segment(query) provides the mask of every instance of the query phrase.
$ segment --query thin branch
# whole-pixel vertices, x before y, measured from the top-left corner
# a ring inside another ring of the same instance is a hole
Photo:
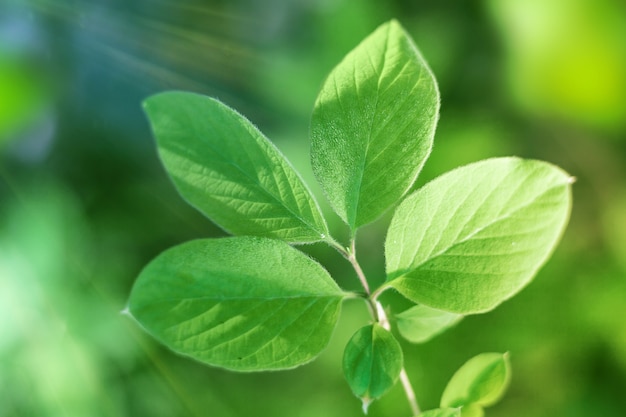
[[[369,296],[371,292],[370,291],[368,283],[363,271],[358,262],[356,256],[355,241],[352,239],[351,243],[348,260],[349,260],[357,274],[358,277],[367,295]]]
[[[414,416],[418,416],[420,414],[420,410],[414,390],[404,367],[402,367],[401,371],[399,376],[407,398]],[[375,303],[378,320],[379,324],[384,328],[390,332],[390,323],[388,318],[384,309],[380,303],[376,301]]]
[[[403,366],[399,376],[402,384],[405,391],[406,396],[411,408],[412,412],[414,416],[418,416],[421,412],[411,383],[405,370]]]
[[[353,238],[347,251],[343,252],[343,248],[339,250],[352,265],[367,295],[368,306],[371,314],[375,321],[379,323],[384,328],[389,331],[391,328],[389,320],[383,306],[376,299],[388,286],[381,287],[373,293],[370,292],[368,282],[362,269],[356,258],[356,254],[355,239]],[[404,367],[402,368],[399,376],[412,412],[414,416],[420,415],[420,410],[415,393]],[[341,245],[336,244],[336,248]]]

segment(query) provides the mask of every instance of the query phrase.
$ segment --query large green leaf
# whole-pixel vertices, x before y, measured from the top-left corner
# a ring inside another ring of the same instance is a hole
[[[129,311],[152,335],[173,350],[211,365],[239,371],[255,371],[291,368],[309,361],[318,355],[327,344],[336,323],[344,294],[322,266],[286,243],[272,239],[252,237],[233,237],[191,241],[167,250],[146,266],[136,281],[130,297]]]
[[[455,313],[434,309],[424,305],[418,305],[396,315],[396,320],[399,333],[407,340],[413,343],[424,343],[457,323],[464,317]]]
[[[445,408],[443,409],[439,409],[429,410],[425,412],[420,414],[420,417],[461,417],[461,410],[453,408]]]
[[[146,100],[145,107],[158,143],[160,156],[169,174],[182,196],[221,227],[230,233],[280,238],[293,243],[302,243],[322,240],[328,233],[326,224],[312,195],[296,172],[274,145],[244,117],[215,99],[194,94],[181,92],[169,92],[156,95]]]
[[[336,212],[353,230],[374,220],[403,196],[414,182],[430,152],[439,109],[439,95],[435,79],[414,43],[397,21],[392,21],[382,25],[346,56],[327,78],[315,104],[311,126],[313,170]]]
[[[361,328],[351,338],[344,351],[343,364],[344,374],[354,394],[362,399],[365,411],[371,401],[380,397],[396,383],[403,365],[403,354],[399,344],[391,333],[378,324],[373,324]]]
[[[467,362],[455,373],[446,387],[442,396],[441,407],[462,407],[468,406],[468,414],[477,415],[479,411],[469,412],[473,408],[491,406],[499,400],[508,386],[510,378],[510,368],[508,354],[494,353],[484,353],[474,357]]]
[[[495,158],[464,166],[439,177],[411,195],[399,206],[392,219],[386,241],[387,285],[394,288],[414,302],[457,313],[477,313],[489,310],[516,293],[529,282],[554,249],[566,225],[571,205],[571,177],[559,168],[544,162],[514,158]]]

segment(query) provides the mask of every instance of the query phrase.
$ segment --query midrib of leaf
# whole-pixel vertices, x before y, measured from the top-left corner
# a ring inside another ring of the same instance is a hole
[[[362,155],[361,162],[361,169],[359,173],[359,178],[357,182],[357,186],[352,194],[357,194],[353,199],[354,203],[351,215],[347,217],[354,236],[356,231],[355,229],[360,201],[363,178],[367,164],[367,158],[371,141],[373,128],[378,112],[378,103],[380,95],[380,85],[382,81],[382,74],[386,61],[387,54],[389,47],[391,25],[388,25],[386,39],[383,51],[383,56],[380,71],[376,68],[368,51],[367,55],[373,70],[378,75],[377,83],[376,98],[374,106],[374,112],[371,118],[370,126],[367,132],[367,138],[365,147],[365,151]],[[361,100],[358,88],[358,81],[355,72],[357,67],[353,66],[353,76],[355,88],[357,93],[357,97]]]
[[[185,112],[189,125],[193,127],[194,134],[199,141],[204,144],[210,149],[247,178],[264,194],[276,203],[274,204],[284,208],[297,219],[311,230],[320,235],[328,235],[326,228],[321,232],[314,227],[307,221],[289,207],[281,202],[281,200],[271,193],[259,182],[258,178],[253,176],[243,169],[230,158],[227,158],[213,146],[210,142],[205,140],[202,134],[199,134],[197,125],[193,121],[190,115],[186,112]],[[300,181],[304,189],[309,192],[311,199],[313,199],[313,196],[307,188],[303,180],[299,176],[294,168],[294,172],[296,176]],[[273,144],[272,145],[268,140],[266,145],[273,149]],[[287,158],[283,158],[284,163],[288,163]],[[275,175],[272,169],[272,175],[275,179]],[[253,140],[258,144],[256,138]],[[279,152],[276,148],[272,150]],[[250,160],[249,154],[247,154],[248,159]],[[312,217],[316,217],[315,216],[312,212]],[[326,225],[322,218],[325,227]],[[246,148],[244,145],[242,148]],[[251,166],[255,166],[253,163]],[[291,184],[289,184],[291,189]],[[257,201],[259,203],[263,202]]]
[[[273,296],[237,297],[220,297],[202,296],[196,297],[174,298],[162,298],[158,300],[159,303],[164,302],[179,302],[179,303],[187,301],[208,301],[208,300],[221,302],[224,301],[254,301],[258,300],[263,301],[268,301],[296,299],[315,298],[313,299],[336,298],[343,298],[343,295],[318,295],[310,294],[308,295]]]
[[[410,127],[413,121],[409,118],[405,119],[398,130],[398,134],[391,140],[386,142],[385,146],[372,158],[368,158],[370,144],[373,140],[374,124],[376,118],[372,116],[365,152],[363,158],[361,174],[361,179],[358,183],[357,202],[354,209],[357,210],[359,206],[362,187],[362,178],[366,168],[370,166],[403,136],[402,134]],[[383,71],[389,51],[390,33],[392,27],[389,27],[384,50],[381,70],[376,72],[378,76],[378,84],[374,114],[377,113],[379,97],[387,92],[397,81],[403,74],[408,66],[412,64],[413,60],[406,60],[401,69],[398,70],[393,80],[390,80],[384,92],[380,91],[383,78]],[[397,106],[400,110],[404,106],[414,92],[427,77],[424,77],[424,66],[418,66],[418,81],[412,86],[410,91],[403,96],[401,101]],[[382,134],[384,130],[395,118],[389,116],[377,129],[374,138],[378,138]],[[370,180],[370,185],[379,181],[379,179],[385,176],[386,172],[382,171]],[[410,184],[413,184],[420,172],[416,172],[406,189],[410,189]],[[412,43],[408,42],[416,56],[421,57]],[[365,209],[373,203],[372,202],[360,208]],[[357,213],[354,213],[355,223],[357,219]]]
[[[525,209],[531,205],[536,201],[553,190],[562,186],[562,185],[554,185],[535,197],[531,202],[521,205],[514,210],[498,217],[493,221],[482,226],[477,229],[464,238],[443,249],[434,255],[430,254],[423,262],[415,266],[410,266],[397,276],[393,278],[392,282],[404,277],[414,271],[420,268],[425,264],[442,255],[456,247],[470,240],[485,229],[494,225],[501,221],[506,220],[507,217],[510,217],[516,213]]]

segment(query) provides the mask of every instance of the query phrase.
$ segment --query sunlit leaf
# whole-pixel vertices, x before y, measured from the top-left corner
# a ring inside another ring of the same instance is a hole
[[[485,413],[483,407],[477,404],[470,404],[463,406],[461,409],[461,417],[484,417]]]
[[[326,224],[312,195],[297,173],[273,144],[245,118],[217,100],[199,95],[181,92],[166,92],[150,98],[144,103],[158,143],[160,156],[169,174],[182,196],[221,227],[230,233],[280,238],[293,243],[321,241],[328,233]]]
[[[291,368],[309,361],[318,355],[327,344],[336,323],[344,294],[322,267],[301,252],[281,241],[254,237],[234,237],[191,241],[167,250],[150,263],[140,274],[130,296],[129,311],[153,336],[175,351],[212,365],[239,371],[254,371]]]
[[[420,417],[461,417],[461,410],[457,408],[443,408],[437,409],[427,411],[420,414]]]
[[[343,366],[344,374],[354,394],[363,400],[365,410],[371,401],[380,397],[392,387],[396,382],[403,365],[403,354],[400,346],[391,333],[376,323],[359,329],[352,337],[345,348],[343,360]]]
[[[454,325],[461,320],[463,316],[455,313],[434,309],[424,305],[418,305],[396,315],[397,326],[399,332],[404,338],[413,343],[424,343]]]
[[[508,354],[492,353],[485,353],[476,356],[464,364],[453,376],[446,387],[442,396],[441,407],[457,407],[474,405],[463,412],[463,416],[475,416],[482,415],[477,411],[471,409],[477,406],[484,407],[492,405],[500,399],[508,386],[510,378],[510,368]]]
[[[559,168],[544,162],[514,158],[495,158],[468,165],[444,174],[411,195],[399,206],[393,217],[386,240],[386,253],[387,283],[412,301],[435,308],[458,313],[477,313],[490,310],[516,293],[529,282],[554,249],[564,229],[570,212],[571,198],[570,191],[571,177]]]
[[[374,220],[403,196],[414,182],[430,152],[439,108],[439,95],[434,77],[412,40],[396,21],[390,21],[380,27],[347,55],[328,77],[316,101],[311,126],[313,170],[336,212],[353,230]]]

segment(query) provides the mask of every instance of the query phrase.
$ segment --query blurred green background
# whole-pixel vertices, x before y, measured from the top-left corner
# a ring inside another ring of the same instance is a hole
[[[501,403],[486,411],[489,417],[591,416],[624,417],[626,408],[626,4],[621,0],[538,0],[428,1],[332,0],[107,0],[3,0],[0,4],[0,417],[17,416],[203,416],[218,417],[253,416],[330,417],[361,416],[360,405],[343,380],[340,365],[343,345],[368,316],[363,304],[348,301],[330,346],[317,361],[292,371],[254,374],[237,374],[206,367],[167,351],[121,314],[134,279],[144,264],[162,250],[192,238],[224,235],[220,230],[182,201],[161,168],[140,102],[150,94],[167,89],[191,90],[220,98],[255,122],[284,152],[313,186],[308,159],[308,124],[313,102],[324,77],[343,55],[381,23],[395,16],[415,39],[434,70],[442,91],[442,110],[434,148],[419,184],[456,166],[491,156],[515,155],[552,161],[577,177],[571,223],[556,253],[527,289],[489,314],[470,317],[424,346],[404,345],[407,368],[423,409],[434,408],[449,377],[465,360],[480,352],[509,351],[514,372],[511,388]],[[372,281],[381,282],[384,262],[381,256],[387,217],[362,231],[359,255]],[[326,265],[344,287],[357,289],[357,280],[344,260],[322,245],[303,248]],[[408,416],[410,412],[400,385],[370,408],[370,416]],[[337,235],[344,230],[325,204]]]

